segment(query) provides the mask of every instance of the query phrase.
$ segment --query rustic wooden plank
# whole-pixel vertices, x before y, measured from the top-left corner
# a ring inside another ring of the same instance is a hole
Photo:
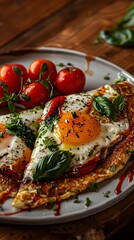
[[[43,21],[37,25],[0,50],[3,51],[8,49],[12,49],[35,46],[61,47],[65,48],[74,49],[86,52],[92,55],[99,56],[108,60],[116,64],[125,69],[134,75],[134,64],[131,60],[128,65],[128,59],[132,59],[134,56],[134,52],[130,49],[123,49],[119,48],[103,43],[96,45],[93,44],[93,40],[97,37],[98,32],[102,29],[115,26],[114,25],[121,17],[125,12],[128,7],[132,2],[132,0],[123,1],[119,0],[118,1],[108,0],[96,1],[98,0],[90,1],[81,0],[74,1],[67,6],[59,11],[50,18],[47,18]]]
[[[0,45],[1,47],[4,43],[5,44],[12,39],[13,39],[21,34],[38,23],[54,14],[62,8],[66,7],[72,0],[58,0],[54,1],[42,0],[35,1],[37,0],[30,1],[26,0],[13,0],[15,1],[9,0],[0,0],[0,33],[1,31],[0,40]]]

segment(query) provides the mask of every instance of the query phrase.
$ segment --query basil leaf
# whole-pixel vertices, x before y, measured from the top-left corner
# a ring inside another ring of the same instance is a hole
[[[107,97],[101,96],[95,96],[93,99],[93,105],[96,110],[101,114],[106,116],[107,117],[112,118],[110,119],[115,120],[116,114],[116,110],[113,104]]]
[[[122,111],[125,105],[125,101],[123,95],[119,94],[120,95],[117,95],[114,99],[113,103],[115,107],[117,112],[118,112]]]
[[[50,178],[54,178],[59,177],[66,171],[67,171],[70,165],[71,159],[71,155],[69,151],[64,151],[60,150],[58,151],[54,151],[56,152],[47,155],[36,164],[33,173],[33,179],[36,180],[40,180]]]
[[[112,45],[123,47],[129,47],[134,45],[134,31],[130,29],[114,29],[112,30],[106,30],[100,31],[99,35],[100,39],[102,39],[108,43]]]

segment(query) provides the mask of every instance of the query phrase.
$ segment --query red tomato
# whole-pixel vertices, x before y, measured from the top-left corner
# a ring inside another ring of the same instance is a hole
[[[28,78],[28,74],[26,69],[23,65],[19,64],[6,64],[2,66],[0,70],[0,81],[1,81],[5,83],[9,86],[10,92],[10,93],[19,92],[21,85],[21,77],[23,80],[23,84],[25,84]]]
[[[66,94],[66,95],[80,92],[82,91],[85,85],[86,80],[84,72],[80,69],[72,66],[71,67],[67,67],[59,71],[56,78],[56,84],[57,88],[62,94]]]
[[[55,83],[57,72],[55,64],[51,61],[50,60],[42,59],[38,59],[34,61],[33,61],[30,66],[29,69],[29,78],[30,78],[32,82],[36,80],[42,79],[43,80],[50,79],[50,83],[51,81],[52,85],[55,85]]]
[[[0,84],[0,99],[4,97],[4,90]],[[0,102],[0,107],[2,107],[6,105],[6,102]]]
[[[20,96],[20,100],[21,104],[22,104],[28,108],[32,108],[41,104],[42,103],[43,103],[47,102],[50,96],[48,89],[41,83],[39,82],[34,82],[29,84],[25,86],[24,85],[22,92]],[[22,94],[26,95],[24,96],[30,99],[27,100],[23,100],[25,99],[21,97],[23,96]]]

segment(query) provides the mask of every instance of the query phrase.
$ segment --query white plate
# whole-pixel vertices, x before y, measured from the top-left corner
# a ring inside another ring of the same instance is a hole
[[[133,190],[134,186],[133,180],[130,184],[126,179],[124,182],[122,187],[122,191],[120,194],[116,195],[114,191],[117,185],[119,174],[113,178],[109,180],[105,181],[98,186],[98,192],[93,192],[87,191],[79,195],[79,203],[74,203],[72,199],[69,199],[61,203],[60,216],[55,216],[53,210],[48,210],[43,206],[30,211],[25,211],[14,215],[6,216],[0,216],[0,221],[3,222],[19,224],[53,224],[66,222],[75,220],[89,216],[99,212],[106,209],[115,204],[124,198]],[[112,84],[117,77],[118,73],[122,73],[126,75],[129,81],[134,81],[132,76],[124,70],[113,64],[100,58],[96,57],[90,61],[86,60],[90,58],[86,54],[81,52],[63,49],[51,48],[41,48],[37,49],[33,49],[13,52],[2,54],[0,57],[0,65],[3,65],[5,63],[17,63],[24,64],[27,69],[31,62],[39,58],[44,58],[52,60],[56,64],[63,63],[65,64],[70,63],[80,68],[84,71],[87,70],[87,66],[89,62],[89,67],[88,69],[93,74],[86,73],[86,84],[85,89],[93,89],[106,84]],[[4,211],[1,211],[0,213],[9,213],[17,211],[11,205],[11,200],[7,200],[3,206]],[[88,196],[92,202],[88,208],[85,207],[85,200]],[[110,191],[109,198],[104,197],[104,194],[108,191]],[[104,77],[109,73],[110,80],[105,80]],[[62,68],[59,66],[58,70]]]

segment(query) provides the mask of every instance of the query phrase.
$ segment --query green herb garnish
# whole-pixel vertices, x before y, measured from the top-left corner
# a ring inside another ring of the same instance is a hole
[[[108,191],[102,194],[104,194],[104,197],[109,198],[110,196],[108,195],[112,192]]]
[[[104,76],[104,80],[110,80],[110,74],[108,72],[108,74]]]
[[[94,149],[91,149],[88,154],[89,157],[93,155]]]
[[[53,153],[47,155],[36,164],[33,173],[33,179],[36,180],[40,180],[49,178],[53,178],[60,177],[64,172],[68,170],[70,165],[71,159],[71,155],[69,151],[64,151],[60,150]]]
[[[0,132],[0,138],[3,138],[5,133],[6,132]]]
[[[58,147],[57,144],[53,139],[49,138],[45,138],[45,140],[43,140],[43,142],[48,148],[50,150],[53,152],[57,150]]]
[[[53,116],[49,116],[45,121],[45,123],[46,127],[51,131],[49,132],[53,132],[54,126],[58,121],[59,117],[60,116],[57,115]]]
[[[78,196],[79,195],[74,195],[73,198],[73,202],[75,203],[79,203]]]
[[[78,117],[76,113],[77,112],[71,112],[71,113],[73,117],[73,118],[77,118]]]
[[[89,190],[92,192],[97,192],[98,190],[98,184],[96,183],[90,183]]]
[[[16,135],[16,136],[21,138],[30,149],[33,149],[35,140],[36,138],[36,136],[32,130],[24,124],[20,118],[14,118],[16,119],[12,119],[11,122],[6,124],[6,132],[7,132],[12,135]]]
[[[117,79],[114,80],[114,83],[117,84],[126,80],[126,76],[122,73],[119,73]]]
[[[109,169],[111,172],[115,172],[116,168],[116,166],[114,165],[112,167],[111,165]]]
[[[85,206],[88,207],[89,207],[89,206],[91,202],[90,198],[88,196],[85,201]]]
[[[58,209],[58,205],[55,203],[54,202],[52,209],[54,210],[52,211],[57,211]]]
[[[4,209],[2,205],[0,203],[0,211],[4,211]]]
[[[39,194],[40,196],[41,192],[41,189],[39,188],[37,189],[36,190],[37,194]]]

